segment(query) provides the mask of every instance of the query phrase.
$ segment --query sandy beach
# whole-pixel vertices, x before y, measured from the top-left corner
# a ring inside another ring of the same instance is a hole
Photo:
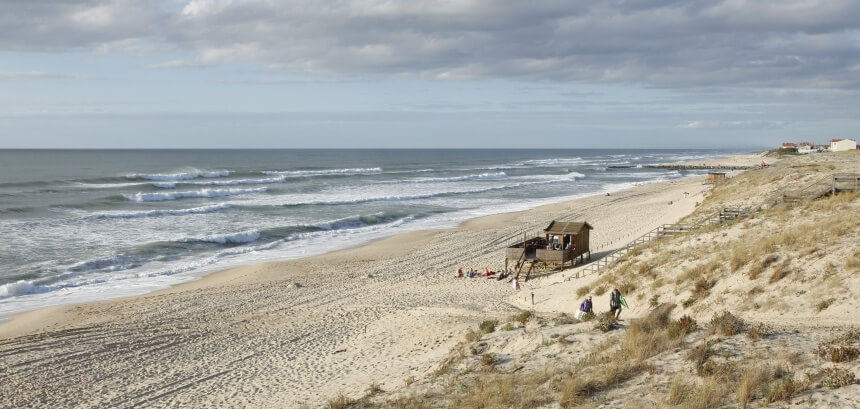
[[[318,405],[339,393],[358,397],[372,384],[399,385],[407,378],[426,375],[461,337],[465,329],[486,318],[511,313],[516,305],[525,306],[531,291],[553,280],[562,280],[571,270],[526,282],[517,294],[506,281],[453,278],[456,268],[499,269],[504,265],[503,248],[526,232],[541,230],[552,220],[585,220],[594,226],[590,243],[596,257],[663,223],[671,223],[690,213],[708,188],[700,176],[642,186],[520,212],[496,215],[468,221],[458,228],[402,234],[356,248],[298,260],[251,265],[213,274],[199,280],[147,295],[98,303],[51,308],[20,315],[0,327],[0,352],[6,381],[1,384],[2,406],[99,407],[152,406],[195,406],[295,407],[303,404]],[[574,310],[578,301],[574,294],[553,294],[553,309]]]

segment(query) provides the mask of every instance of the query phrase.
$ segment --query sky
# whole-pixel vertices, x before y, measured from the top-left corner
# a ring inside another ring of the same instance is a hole
[[[777,146],[784,141],[826,142],[832,138],[858,138],[860,131],[860,0],[791,0],[769,1],[721,0],[543,0],[521,1],[457,0],[0,0],[0,148],[693,148],[754,149]]]

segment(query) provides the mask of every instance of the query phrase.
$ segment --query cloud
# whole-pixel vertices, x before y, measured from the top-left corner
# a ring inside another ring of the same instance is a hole
[[[42,0],[38,1],[18,0],[4,0],[3,5],[3,13],[0,13],[0,50],[12,51],[43,52],[94,49],[105,44],[135,39],[144,39],[149,42],[160,41],[164,33],[163,29],[172,17],[160,8],[160,0]]]
[[[611,0],[591,2],[536,0],[531,2],[424,0],[300,0],[285,2],[262,0],[190,0],[182,6],[169,8],[157,0],[46,0],[38,2],[13,0],[4,3],[4,13],[0,20],[0,50],[42,51],[97,48],[123,51],[118,45],[143,43],[187,53],[195,63],[204,65],[234,62],[254,62],[270,70],[294,73],[326,73],[332,75],[390,75],[448,80],[492,78],[533,81],[624,83],[676,88],[711,86],[860,89],[857,67],[860,63],[860,2],[853,0],[790,0],[770,2],[735,0]],[[153,64],[150,68],[174,68],[188,64],[180,60]]]
[[[177,60],[171,60],[162,62],[151,64],[146,65],[145,68],[152,69],[170,69],[193,68],[203,68],[212,66],[214,64],[195,61]]]
[[[698,120],[680,123],[675,128],[686,129],[771,129],[783,127],[787,125],[785,121],[755,120],[725,121],[705,121]]]
[[[80,79],[80,77],[73,76],[65,74],[43,72],[39,71],[0,71],[0,80],[30,80],[53,79]]]

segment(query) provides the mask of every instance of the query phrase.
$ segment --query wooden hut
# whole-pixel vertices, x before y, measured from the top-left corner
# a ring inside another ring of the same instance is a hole
[[[707,178],[706,183],[714,183],[714,184],[725,181],[726,179],[726,173],[722,172],[710,172],[707,174]]]
[[[586,222],[566,222],[552,221],[548,227],[543,231],[543,235],[530,238],[524,237],[522,241],[507,247],[506,252],[505,269],[507,270],[512,262],[517,276],[528,266],[526,273],[526,280],[537,264],[552,265],[560,269],[569,261],[572,267],[578,259],[581,264],[586,258],[590,260],[589,231],[594,228]]]

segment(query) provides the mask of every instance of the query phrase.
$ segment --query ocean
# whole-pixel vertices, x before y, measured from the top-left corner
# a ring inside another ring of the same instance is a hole
[[[705,150],[127,150],[0,150],[0,313],[0,318],[48,306],[99,300],[146,293],[232,266],[315,255],[356,245],[401,232],[454,226],[467,219],[491,214],[523,210],[550,203],[702,173],[644,168],[645,164],[712,157],[737,152]]]

